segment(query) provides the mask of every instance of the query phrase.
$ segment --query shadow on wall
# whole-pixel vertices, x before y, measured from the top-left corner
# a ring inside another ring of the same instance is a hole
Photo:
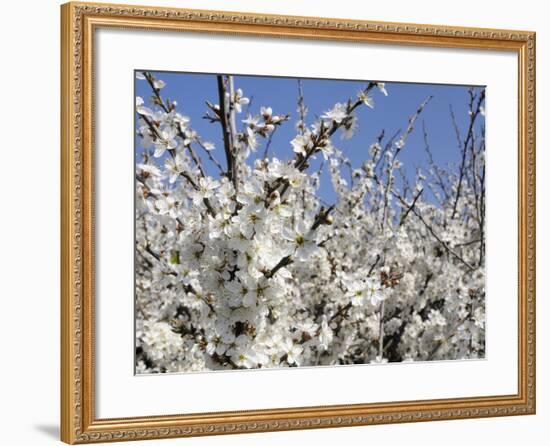
[[[58,440],[59,440],[60,436],[59,427],[58,425],[36,425],[35,428],[36,431],[40,432],[46,436],[53,439]]]

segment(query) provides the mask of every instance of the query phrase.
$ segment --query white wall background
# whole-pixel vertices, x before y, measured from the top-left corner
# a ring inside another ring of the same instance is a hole
[[[0,443],[12,445],[58,445],[59,378],[59,0],[28,0],[3,3],[0,31],[0,210],[0,405],[2,430]],[[544,273],[550,264],[549,233],[545,230],[550,210],[545,194],[550,189],[550,175],[545,174],[545,166],[550,166],[550,137],[543,124],[550,121],[549,88],[547,80],[550,76],[550,36],[544,2],[534,0],[487,2],[464,0],[451,4],[434,0],[391,0],[383,3],[346,0],[283,0],[268,2],[245,0],[142,0],[151,5],[302,15],[532,30],[537,31],[538,169],[538,345],[538,412],[537,416],[350,428],[158,441],[138,444],[249,445],[368,443],[441,445],[482,444],[496,440],[503,446],[528,442],[534,445],[546,444],[544,433],[550,418],[550,389],[546,378],[550,373],[547,340],[550,335],[550,305],[545,298],[550,290],[549,275]]]

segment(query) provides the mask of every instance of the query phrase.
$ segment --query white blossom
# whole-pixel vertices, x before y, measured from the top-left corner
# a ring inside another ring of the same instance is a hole
[[[339,124],[348,116],[348,113],[345,104],[340,103],[336,103],[332,109],[326,112],[321,117],[324,119],[333,121]]]

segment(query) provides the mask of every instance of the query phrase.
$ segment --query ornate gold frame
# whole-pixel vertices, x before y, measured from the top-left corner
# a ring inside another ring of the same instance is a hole
[[[61,439],[69,444],[84,443],[330,427],[530,414],[535,414],[535,33],[531,32],[300,17],[84,3],[67,3],[61,7],[61,111],[61,322]],[[96,419],[94,415],[94,342],[93,331],[94,301],[93,114],[93,31],[101,27],[135,28],[189,32],[226,33],[259,36],[283,36],[289,38],[321,39],[508,51],[517,53],[519,69],[518,119],[519,123],[518,149],[519,169],[519,233],[518,244],[519,266],[518,303],[519,307],[518,393],[514,395],[369,404],[292,408],[248,411],[113,419]]]

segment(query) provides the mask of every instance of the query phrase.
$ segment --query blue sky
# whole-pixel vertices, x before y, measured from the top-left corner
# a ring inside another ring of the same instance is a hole
[[[429,138],[430,146],[436,163],[444,166],[450,163],[458,163],[460,154],[449,110],[452,105],[461,134],[465,134],[469,122],[468,111],[468,86],[386,82],[387,97],[376,89],[373,93],[375,104],[374,110],[362,105],[357,111],[358,127],[352,139],[342,141],[337,133],[333,139],[333,144],[344,152],[354,166],[358,167],[369,157],[368,149],[384,128],[386,140],[399,130],[404,131],[407,126],[408,118],[429,95],[434,96],[424,110],[399,157],[407,169],[407,176],[412,182],[417,166],[427,169],[428,163],[424,147],[422,124],[424,119]],[[191,118],[191,125],[204,139],[215,143],[214,155],[224,165],[222,134],[218,123],[213,124],[201,118],[207,110],[205,100],[218,104],[216,74],[206,74],[151,71],[155,77],[166,82],[166,86],[161,90],[162,96],[178,102],[178,111]],[[261,106],[272,106],[274,114],[291,114],[290,120],[277,129],[270,148],[271,155],[283,159],[289,159],[293,154],[290,142],[296,133],[294,124],[298,118],[297,107],[298,83],[296,78],[285,78],[235,75],[235,88],[241,88],[246,96],[251,98],[250,114],[258,114]],[[354,100],[358,91],[366,86],[368,80],[358,81],[323,79],[301,79],[305,102],[308,108],[307,123],[311,124],[316,116],[320,116],[337,102],[346,102],[350,97]],[[322,199],[333,203],[335,196],[325,169],[320,192]],[[135,80],[136,95],[143,97],[146,102],[151,95],[150,87],[145,80]],[[212,175],[217,175],[214,166],[203,156],[204,164]],[[262,155],[265,142],[263,139],[257,154]],[[484,116],[478,116],[478,127],[484,124]],[[142,149],[136,144],[138,163]],[[314,169],[319,160],[310,167]],[[239,116],[245,118],[246,112]]]

